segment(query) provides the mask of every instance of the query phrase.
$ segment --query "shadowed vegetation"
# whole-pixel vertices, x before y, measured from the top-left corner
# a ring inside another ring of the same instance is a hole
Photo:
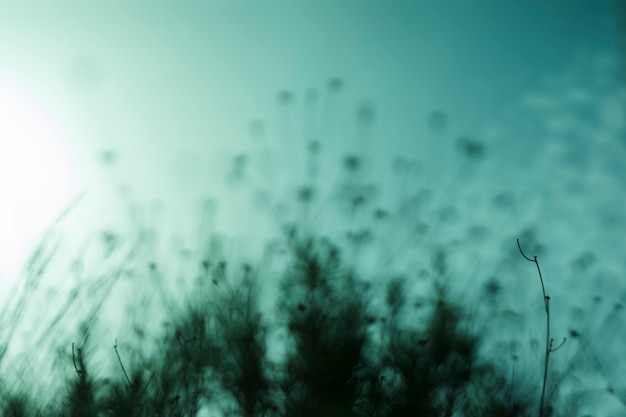
[[[506,289],[499,278],[489,278],[478,300],[468,300],[463,288],[454,288],[455,274],[468,272],[450,265],[455,252],[469,251],[472,242],[489,234],[485,225],[470,226],[460,245],[437,239],[437,233],[463,215],[447,201],[437,201],[428,187],[410,188],[421,168],[419,162],[400,157],[393,160],[393,181],[400,184],[396,194],[381,202],[379,182],[372,179],[370,159],[360,146],[342,157],[338,177],[326,201],[319,183],[318,166],[324,142],[307,137],[305,156],[306,180],[289,189],[289,205],[266,191],[273,186],[259,182],[249,190],[257,203],[273,215],[283,232],[268,244],[262,260],[244,263],[237,256],[227,256],[226,244],[217,236],[202,236],[209,244],[183,256],[193,267],[184,270],[188,284],[175,288],[168,283],[180,278],[165,267],[182,255],[167,252],[159,262],[144,255],[155,247],[155,231],[142,223],[126,235],[107,231],[102,236],[102,263],[91,271],[80,256],[71,266],[77,282],[58,311],[49,314],[49,326],[32,337],[35,353],[50,369],[38,368],[30,378],[38,379],[44,371],[53,375],[42,396],[18,365],[6,364],[5,349],[0,349],[0,362],[12,371],[0,384],[0,414],[4,416],[111,416],[202,416],[206,415],[288,417],[522,417],[576,417],[582,408],[573,398],[586,398],[577,384],[580,358],[548,364],[548,355],[557,349],[550,338],[548,296],[543,292],[548,323],[546,355],[524,363],[520,340],[510,341],[503,355],[488,338],[503,318],[522,321],[510,307],[498,304]],[[14,340],[34,292],[59,246],[52,231],[41,244],[27,270],[28,279],[15,298],[10,316],[2,315],[4,345]],[[454,145],[470,169],[488,155],[484,144],[462,136]],[[248,184],[250,157],[237,153],[228,179],[233,188]],[[361,134],[368,136],[376,114],[371,103],[363,102],[356,112]],[[118,339],[104,340],[100,335],[108,314],[124,310],[123,325],[115,329]],[[542,254],[544,249],[532,228],[524,224],[519,235],[527,253]],[[315,217],[330,200],[339,210],[329,230],[316,229]],[[497,260],[507,267],[521,263],[513,239],[506,241],[506,257]],[[494,210],[504,211],[515,205],[513,193],[494,197]],[[437,110],[429,119],[433,131],[445,130],[448,116]],[[329,103],[344,86],[340,79],[328,82]],[[292,106],[293,94],[283,91],[278,98],[281,108]],[[81,296],[89,300],[87,313],[75,307]],[[107,303],[113,296],[123,299],[112,306]],[[581,341],[581,333],[572,329],[572,337]],[[30,364],[30,351],[20,358]],[[253,134],[264,130],[257,121]],[[541,352],[531,341],[531,353]],[[560,389],[569,382],[570,393]],[[80,281],[85,275],[98,279]],[[318,100],[311,92],[306,100]],[[623,397],[623,388],[613,390]]]
[[[296,229],[290,229],[283,240],[287,254],[274,314],[263,314],[258,307],[258,283],[267,277],[247,264],[235,267],[223,260],[202,262],[194,291],[187,300],[176,305],[168,326],[157,340],[153,356],[140,355],[130,367],[119,353],[117,341],[110,352],[118,361],[118,372],[112,379],[100,378],[91,370],[90,359],[84,347],[72,346],[72,357],[67,366],[74,366],[74,375],[63,384],[68,388],[62,400],[38,406],[45,414],[37,414],[27,390],[3,398],[3,415],[128,416],[196,416],[204,408],[235,416],[526,416],[535,415],[537,408],[536,390],[519,375],[512,376],[508,368],[478,356],[481,337],[472,331],[466,312],[449,295],[444,285],[434,282],[431,301],[420,307],[425,313],[420,320],[402,320],[414,308],[408,295],[410,282],[400,277],[390,280],[383,292],[373,292],[342,259],[341,250],[327,239],[302,234]],[[442,270],[440,254],[434,254],[433,270]],[[84,326],[85,346],[91,343],[89,328]]]

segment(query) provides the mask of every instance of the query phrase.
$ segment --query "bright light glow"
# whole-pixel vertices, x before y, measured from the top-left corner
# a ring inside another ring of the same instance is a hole
[[[58,215],[77,193],[79,181],[71,155],[68,137],[50,112],[33,95],[0,77],[0,293],[18,277],[20,269],[42,235]]]

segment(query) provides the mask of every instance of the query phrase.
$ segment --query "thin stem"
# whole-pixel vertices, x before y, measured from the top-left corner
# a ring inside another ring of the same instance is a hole
[[[77,354],[75,354],[75,343],[72,343],[72,356],[73,362],[76,372],[78,376],[81,380],[85,379],[85,375],[86,373],[84,363],[82,357],[82,349],[78,348],[77,350]],[[78,361],[81,369],[78,369],[78,367],[76,364],[76,356],[78,356]]]
[[[130,387],[132,384],[129,378],[121,360],[120,356],[118,352],[117,345],[117,339],[116,337],[115,342],[114,349],[116,354],[122,370],[127,381]]]
[[[549,363],[549,357],[551,352],[561,347],[565,341],[565,339],[558,347],[553,350],[552,345],[553,340],[550,337],[550,314],[549,303],[550,297],[546,295],[544,283],[538,261],[536,255],[532,259],[525,255],[521,247],[518,239],[516,239],[519,250],[523,257],[527,260],[535,263],[537,268],[540,279],[546,313],[546,342],[544,366],[543,382],[539,410],[539,417],[544,417],[544,407],[545,393]]]

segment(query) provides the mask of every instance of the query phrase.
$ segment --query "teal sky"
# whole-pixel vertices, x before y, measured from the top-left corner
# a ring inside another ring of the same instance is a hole
[[[479,269],[482,280],[489,272],[484,265],[503,251],[502,243],[532,224],[547,249],[541,266],[555,296],[570,308],[587,306],[591,294],[603,294],[609,304],[626,302],[624,251],[626,247],[626,73],[625,7],[618,1],[380,1],[343,1],[301,2],[117,2],[59,2],[47,7],[15,6],[0,1],[0,95],[0,165],[18,167],[0,171],[5,220],[0,223],[0,237],[5,256],[0,255],[0,283],[14,282],[20,263],[52,222],[78,194],[87,193],[62,226],[69,248],[80,248],[94,230],[123,228],[128,222],[128,201],[139,203],[164,236],[176,233],[191,246],[204,200],[212,197],[219,207],[214,229],[225,234],[251,233],[254,237],[240,253],[254,253],[266,236],[255,209],[250,209],[250,192],[257,186],[284,195],[305,174],[304,143],[313,135],[323,144],[325,159],[319,173],[323,187],[334,183],[338,156],[356,150],[366,153],[376,167],[371,174],[389,201],[412,189],[432,189],[437,205],[455,205],[463,221],[456,227],[441,227],[437,240],[460,251],[458,270]],[[224,180],[234,156],[244,151],[252,158],[248,188],[237,189]],[[388,174],[391,160],[397,156],[418,160],[424,172],[409,178],[405,187]],[[469,137],[485,145],[486,156],[476,165],[454,150],[459,137]],[[519,296],[510,299],[512,310],[523,311],[530,297],[540,302],[534,287],[525,290],[525,283],[509,283]],[[368,102],[376,114],[370,131],[358,130],[354,109]],[[598,263],[586,276],[572,272],[571,262],[586,251],[594,254]],[[486,240],[467,247],[467,225],[480,223],[489,231]],[[491,204],[496,195],[513,197],[515,209],[503,216]],[[428,117],[434,110],[446,113],[447,127],[441,132],[429,130]],[[317,124],[310,128],[306,119],[311,88],[318,94]],[[26,125],[50,126],[27,135],[7,109],[19,109]],[[609,344],[616,353],[626,345],[626,334],[613,331]],[[328,95],[327,82],[337,76],[345,83],[339,96]],[[277,104],[278,92],[291,91],[294,100],[288,111]],[[264,137],[251,137],[249,127],[252,120],[264,122]],[[623,358],[612,375],[607,368],[606,379],[626,368]],[[600,319],[586,318],[589,327],[600,327]],[[476,285],[462,280],[460,286],[471,291]],[[333,230],[338,225],[328,221],[321,230]]]

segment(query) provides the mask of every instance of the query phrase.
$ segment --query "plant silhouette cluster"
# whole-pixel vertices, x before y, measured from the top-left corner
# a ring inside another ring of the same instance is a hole
[[[160,265],[153,260],[144,264],[145,274],[155,280],[166,322],[153,335],[145,321],[150,320],[148,313],[109,341],[99,339],[94,329],[95,318],[125,271],[113,268],[109,280],[89,288],[100,300],[81,323],[78,342],[63,339],[64,352],[57,366],[72,372],[58,379],[53,399],[34,395],[27,382],[0,380],[0,416],[124,417],[129,416],[186,417],[207,415],[277,417],[525,417],[576,416],[575,407],[564,406],[559,397],[560,374],[548,370],[548,358],[557,348],[550,337],[550,306],[537,260],[525,258],[538,264],[548,324],[543,379],[516,367],[517,355],[512,362],[482,355],[485,325],[476,323],[467,300],[456,299],[450,288],[453,271],[449,264],[448,249],[442,246],[409,255],[413,258],[422,257],[427,269],[401,276],[391,267],[393,254],[384,244],[377,248],[368,244],[394,228],[408,230],[405,241],[392,243],[412,249],[411,241],[435,232],[436,228],[459,217],[453,207],[432,208],[436,216],[430,224],[413,213],[424,211],[432,197],[428,190],[403,195],[396,212],[373,203],[379,191],[375,183],[365,178],[370,160],[359,151],[342,158],[343,172],[336,197],[343,215],[332,237],[310,226],[314,204],[322,199],[315,174],[323,144],[313,139],[307,146],[308,179],[293,194],[302,212],[283,223],[283,233],[269,250],[274,268],[265,263],[241,264],[218,253],[211,256],[204,254],[194,260],[197,271],[191,289],[179,296],[168,292],[160,278]],[[456,148],[469,163],[478,163],[486,154],[485,146],[474,139],[460,138]],[[233,161],[232,185],[244,183],[248,175],[248,158],[239,154]],[[403,183],[418,168],[417,162],[398,157],[392,168]],[[93,347],[109,346],[108,356],[115,365],[113,375],[104,375],[94,353]],[[356,118],[365,132],[374,122],[375,112],[368,102],[358,109]],[[443,112],[435,112],[430,119],[433,129],[444,130],[447,120]],[[106,234],[107,257],[123,245],[114,234]],[[140,239],[119,262],[126,263],[146,241],[146,233],[139,233]],[[486,285],[487,298],[494,299],[503,291],[496,279]],[[428,294],[415,295],[416,280],[428,277]],[[75,291],[53,323],[57,327],[77,296]],[[278,96],[280,106],[289,106],[295,98],[285,91]],[[261,308],[269,289],[275,291],[273,308]],[[340,79],[332,79],[328,85],[331,95],[344,88]],[[503,198],[496,202],[503,207],[512,204]],[[19,321],[12,317],[11,337]],[[253,190],[270,203],[263,190]],[[362,271],[373,269],[373,280]],[[0,364],[5,355],[0,344]],[[522,244],[531,239],[522,233]],[[82,264],[76,267],[77,275],[82,273]],[[525,247],[538,251],[537,244]]]
[[[391,280],[382,294],[374,294],[343,262],[340,249],[326,239],[301,235],[293,228],[284,241],[289,253],[273,320],[261,313],[258,304],[258,272],[246,264],[233,273],[225,261],[203,262],[198,288],[188,300],[180,305],[170,327],[158,341],[157,354],[136,360],[130,368],[118,350],[117,339],[111,351],[120,365],[117,379],[98,378],[91,370],[91,363],[83,348],[72,345],[72,363],[75,373],[68,382],[64,400],[37,409],[27,392],[5,396],[2,404],[3,416],[53,415],[76,416],[196,416],[204,408],[221,411],[224,415],[255,416],[531,416],[532,399],[516,391],[499,366],[479,359],[477,349],[481,338],[469,331],[461,308],[450,299],[443,287],[437,287],[426,317],[416,326],[401,326],[399,317],[410,309],[406,280],[399,278]],[[270,331],[283,334],[271,343]],[[270,360],[269,350],[282,350]],[[374,309],[375,301],[381,301],[385,307]]]

